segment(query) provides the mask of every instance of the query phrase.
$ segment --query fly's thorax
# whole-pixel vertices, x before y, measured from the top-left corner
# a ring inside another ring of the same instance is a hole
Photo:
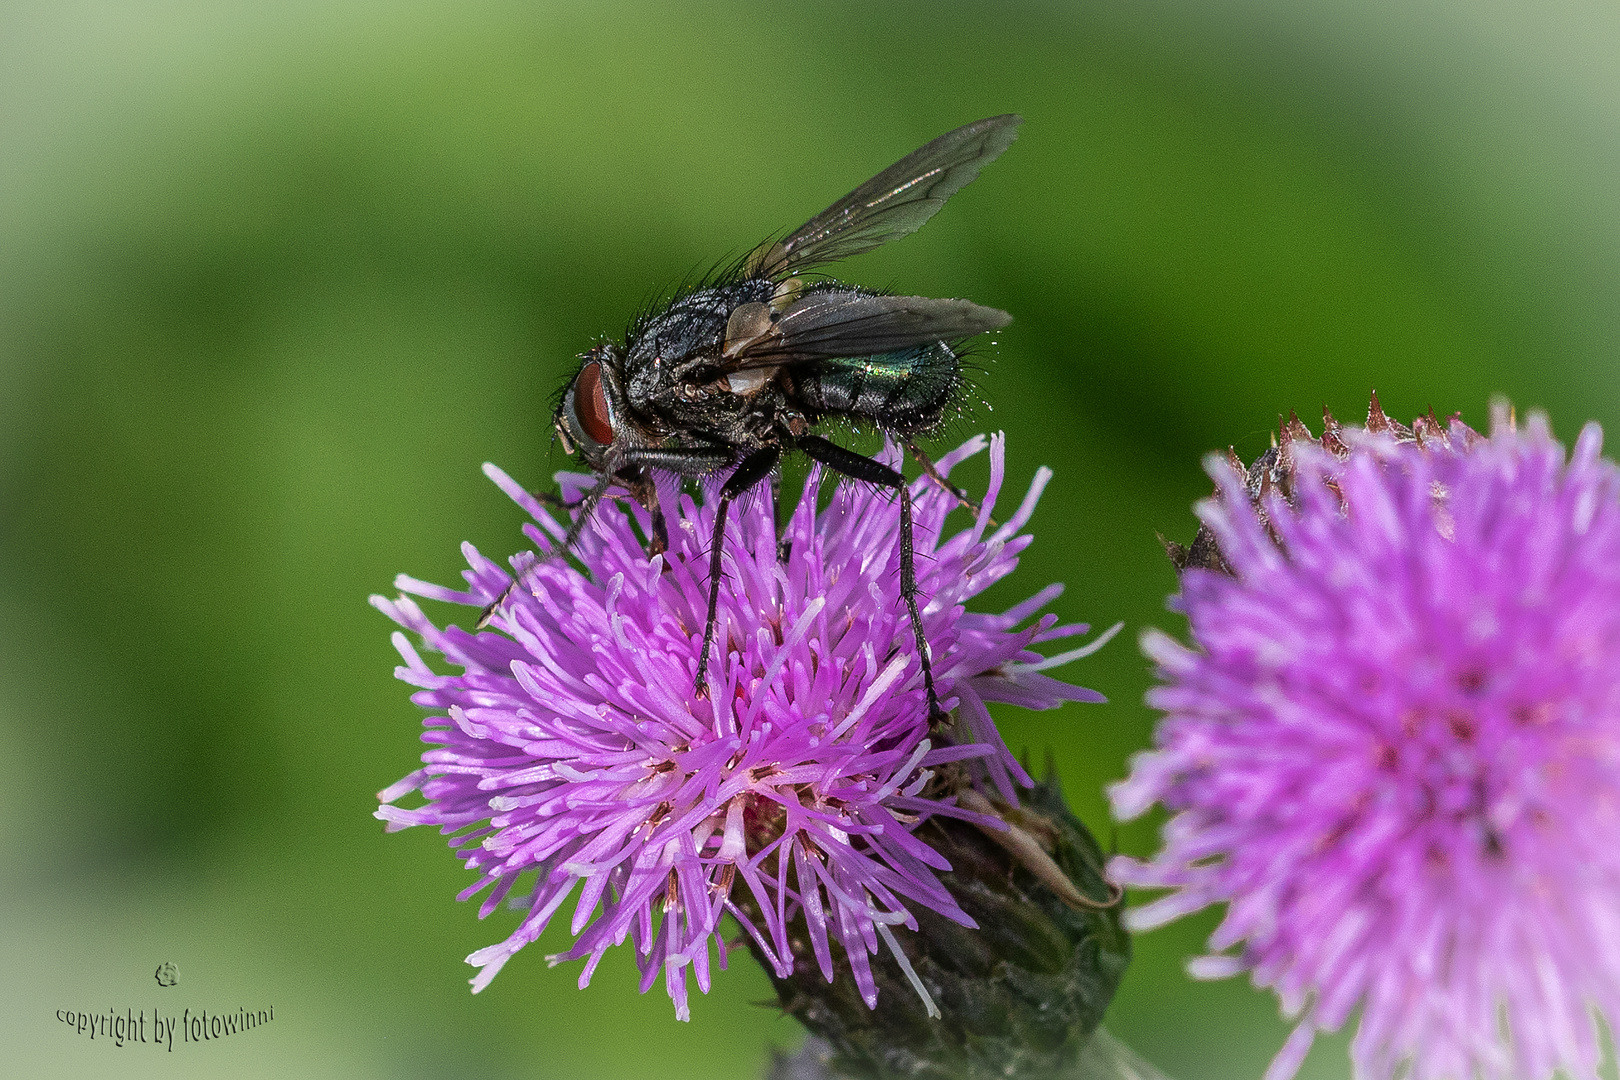
[[[726,379],[722,378],[695,388],[695,397],[674,410],[659,409],[659,421],[678,440],[683,433],[701,433],[706,440],[718,440],[733,447],[737,455],[744,456],[751,450],[780,441],[778,431],[780,418],[792,409],[783,389],[774,378],[744,394],[734,391]]]
[[[810,412],[833,416],[859,416],[899,432],[921,431],[936,426],[957,397],[962,384],[961,363],[953,348],[942,342],[870,357],[829,359],[792,373],[793,394]]]
[[[628,400],[635,408],[647,409],[678,394],[683,384],[706,382],[705,371],[718,360],[730,313],[740,305],[769,298],[776,285],[768,280],[755,280],[694,291],[675,299],[667,308],[644,321],[632,334],[626,351],[625,387]]]

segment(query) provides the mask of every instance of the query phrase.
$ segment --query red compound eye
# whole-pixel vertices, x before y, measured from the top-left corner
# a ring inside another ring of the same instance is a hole
[[[574,387],[574,412],[580,428],[586,436],[600,445],[607,446],[613,442],[613,430],[604,386],[598,363],[593,361],[583,367],[576,379]]]

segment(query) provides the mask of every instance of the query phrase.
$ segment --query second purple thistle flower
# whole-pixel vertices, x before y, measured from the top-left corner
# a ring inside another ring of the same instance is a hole
[[[437,825],[480,878],[461,898],[488,890],[479,914],[489,915],[524,879],[522,924],[506,940],[469,956],[481,988],[571,900],[573,945],[553,961],[583,959],[582,987],[611,945],[633,941],[647,991],[661,974],[680,1018],[688,1018],[688,972],[708,991],[712,945],[723,967],[722,917],[735,916],[781,977],[798,961],[790,929],[800,917],[814,960],[830,980],[834,943],[844,950],[865,1001],[877,999],[869,957],[885,950],[929,999],[896,943],[894,927],[915,927],[915,904],[972,925],[937,877],[949,864],[912,832],[933,814],[972,819],[943,778],[990,786],[1009,803],[1030,780],[996,732],[985,702],[1001,701],[1039,709],[1102,697],[1043,673],[1095,650],[1109,635],[1049,658],[1031,646],[1087,631],[1038,612],[1062,590],[1054,584],[1000,615],[965,612],[963,604],[1010,573],[1031,536],[1020,535],[1050,474],[1043,469],[1018,509],[998,528],[988,523],[1005,475],[1000,436],[990,440],[991,478],[980,518],[952,537],[942,533],[955,498],[926,480],[913,485],[922,618],[941,700],[957,714],[951,730],[931,730],[920,668],[898,586],[899,501],[865,484],[843,484],[820,511],[814,471],[783,537],[777,537],[771,500],[761,492],[746,500],[728,527],[709,697],[694,695],[693,680],[704,629],[712,507],[671,491],[670,550],[649,561],[644,551],[645,511],[603,504],[573,551],[584,572],[559,557],[532,566],[489,632],[437,627],[408,596],[373,602],[459,671],[437,674],[398,632],[399,677],[420,688],[412,700],[430,710],[422,768],[381,793],[378,815],[392,828]],[[400,578],[404,593],[479,609],[503,592],[511,576],[469,547],[465,592]],[[488,466],[490,477],[537,521],[525,531],[547,551],[566,531],[514,481]],[[985,448],[982,436],[939,460],[942,472]],[[414,790],[427,801],[414,809],[395,805]],[[563,476],[565,496],[593,479]],[[732,898],[745,889],[753,919]]]
[[[1144,642],[1164,681],[1148,701],[1166,713],[1155,742],[1111,793],[1116,814],[1132,819],[1160,801],[1170,813],[1162,850],[1149,861],[1115,858],[1110,869],[1119,882],[1173,891],[1126,916],[1140,930],[1219,902],[1228,910],[1191,973],[1207,979],[1247,971],[1258,985],[1274,988],[1297,1027],[1266,1076],[1286,1080],[1299,1068],[1317,1030],[1334,1030],[1361,1012],[1351,1051],[1357,1078],[1546,1080],[1555,1072],[1594,1078],[1601,1055],[1597,1016],[1614,1029],[1620,1010],[1620,470],[1600,456],[1601,432],[1589,424],[1568,461],[1540,416],[1519,429],[1501,406],[1490,438],[1425,417],[1410,430],[1391,425],[1375,405],[1366,432],[1332,424],[1320,447],[1294,422],[1279,454],[1242,473],[1212,460],[1219,494],[1199,509],[1206,531],[1181,557],[1209,568],[1185,570],[1178,605],[1190,619],[1191,647],[1153,633]]]

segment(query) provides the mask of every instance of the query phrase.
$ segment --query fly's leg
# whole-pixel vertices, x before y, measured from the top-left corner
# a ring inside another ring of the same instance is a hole
[[[573,519],[561,544],[541,556],[525,570],[515,576],[499,596],[483,610],[474,626],[474,630],[483,630],[489,625],[500,608],[518,585],[524,582],[537,566],[543,562],[571,551],[605,492],[609,480],[605,477],[598,485],[587,492],[573,505],[579,511]]]
[[[712,647],[717,611],[718,595],[722,573],[722,559],[725,524],[731,502],[771,473],[780,458],[780,447],[768,446],[753,452],[740,463],[722,487],[716,510],[711,544],[708,600],[703,642],[695,679],[695,692],[702,697],[707,695],[706,673]]]
[[[668,551],[668,534],[666,520],[657,497],[656,488],[649,477],[645,481],[630,484],[630,495],[649,512],[651,519],[651,535],[646,552],[649,558]],[[558,494],[547,492],[531,492],[536,501],[550,509],[570,512],[582,506],[585,497],[570,501],[564,499]]]
[[[786,564],[791,553],[791,540],[787,534],[787,529],[792,520],[792,512],[788,511],[784,520],[783,504],[781,498],[781,489],[782,477],[778,471],[771,474],[773,510],[777,540],[777,561]]]
[[[900,567],[901,595],[907,609],[922,670],[931,724],[944,721],[948,718],[939,704],[931,668],[931,660],[918,609],[913,546],[912,505],[909,487],[901,473],[879,462],[836,445],[819,436],[807,435],[797,439],[795,445],[809,456],[842,475],[898,491],[901,503]]]
[[[648,558],[667,552],[669,545],[668,529],[651,470],[662,469],[687,477],[700,476],[723,467],[735,460],[731,447],[721,444],[710,446],[663,448],[633,448],[622,455],[625,464],[615,476],[649,514],[651,534],[647,550]]]
[[[538,491],[530,493],[536,501],[550,509],[570,511],[580,506],[584,500],[583,497],[572,501],[564,500],[560,494],[547,491]]]
[[[650,533],[646,551],[649,560],[667,551],[669,544],[667,525],[658,496],[656,485],[648,471],[638,469],[635,473],[627,475],[621,474],[619,478],[627,487],[632,498],[648,512],[650,517]]]
[[[925,475],[939,487],[954,498],[963,509],[976,518],[981,511],[980,505],[972,499],[965,490],[953,484],[942,474],[929,456],[923,452],[912,437],[904,437],[904,443],[909,453],[921,468]],[[990,519],[987,526],[994,531],[998,526],[994,520]]]
[[[668,550],[669,544],[667,525],[661,506],[655,498],[652,507],[650,508],[652,536],[647,551],[649,559],[655,556],[664,554]]]
[[[541,563],[572,550],[601,500],[607,495],[609,484],[621,484],[651,515],[651,535],[648,552],[649,558],[668,549],[667,527],[649,470],[661,468],[687,475],[698,475],[722,467],[732,459],[728,447],[707,447],[662,449],[633,449],[620,456],[622,465],[616,469],[598,472],[598,484],[571,503],[557,495],[543,492],[535,496],[543,505],[576,512],[561,544],[539,558],[526,570],[515,578],[481,614],[475,625],[476,630],[484,629],[517,586]]]

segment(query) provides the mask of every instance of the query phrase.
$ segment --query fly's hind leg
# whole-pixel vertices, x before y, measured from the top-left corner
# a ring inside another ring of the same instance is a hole
[[[795,445],[809,456],[842,475],[898,491],[901,504],[900,573],[901,596],[908,613],[922,670],[931,723],[941,723],[948,718],[939,704],[932,672],[930,652],[924,634],[916,598],[918,589],[915,579],[911,495],[903,474],[882,463],[839,446],[819,436],[807,435],[799,438]]]
[[[907,450],[931,481],[954,498],[963,509],[975,518],[981,513],[981,506],[971,498],[965,490],[953,484],[941,473],[936,465],[926,453],[922,451],[913,438],[905,435],[904,444]],[[987,526],[992,530],[999,527],[994,520],[990,519]]]

